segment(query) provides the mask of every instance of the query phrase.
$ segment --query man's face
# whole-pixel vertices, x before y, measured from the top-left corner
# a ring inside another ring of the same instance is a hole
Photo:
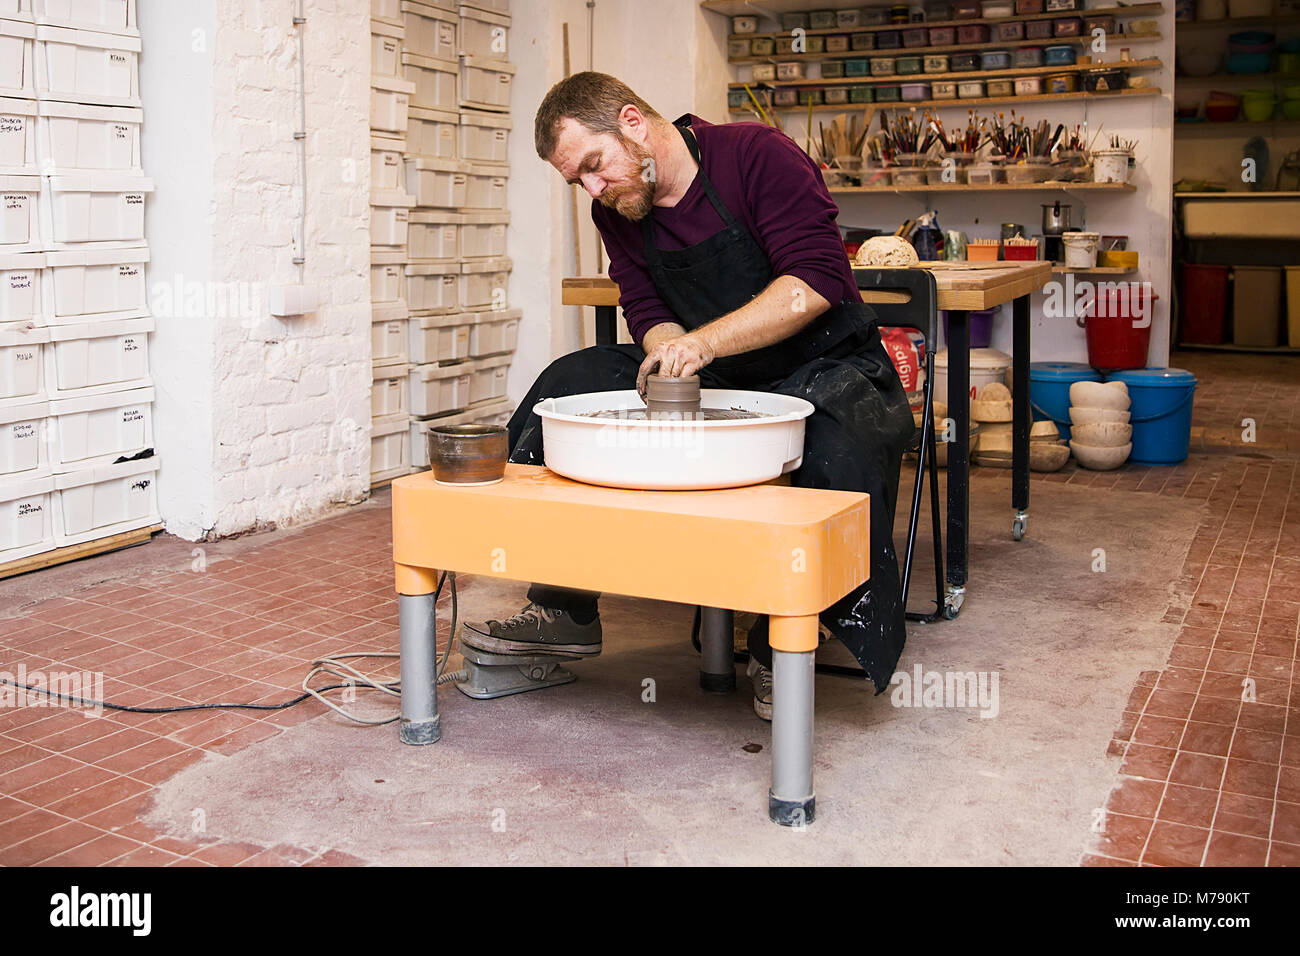
[[[552,164],[568,182],[580,185],[596,200],[630,220],[639,221],[649,214],[653,204],[655,190],[653,158],[643,145],[632,138],[619,134],[593,132],[570,117],[562,121]]]

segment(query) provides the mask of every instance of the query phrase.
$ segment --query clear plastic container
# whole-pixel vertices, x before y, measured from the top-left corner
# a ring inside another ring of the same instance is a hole
[[[967,167],[967,180],[970,185],[987,185],[1005,182],[1005,169],[1000,165],[988,163],[979,163]]]
[[[1006,166],[1005,171],[1007,184],[1033,184],[1047,181],[1052,176],[1052,166],[1048,159],[1040,157],[1034,157]]]

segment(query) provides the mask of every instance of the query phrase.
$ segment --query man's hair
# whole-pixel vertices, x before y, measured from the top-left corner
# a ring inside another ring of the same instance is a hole
[[[535,120],[535,147],[540,158],[548,162],[555,153],[560,125],[565,118],[572,118],[594,133],[619,133],[619,115],[625,106],[633,105],[651,121],[663,122],[663,117],[623,82],[607,74],[587,71],[578,73],[558,83],[549,91],[539,108]]]

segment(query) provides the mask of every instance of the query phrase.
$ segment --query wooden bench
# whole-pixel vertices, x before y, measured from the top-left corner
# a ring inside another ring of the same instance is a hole
[[[814,656],[818,643],[818,614],[869,577],[869,495],[768,484],[728,490],[661,492],[604,488],[571,481],[542,467],[510,464],[504,482],[482,487],[439,485],[428,472],[393,481],[394,558],[400,618],[402,702],[401,740],[413,744],[433,743],[440,737],[435,680],[434,590],[440,570],[769,614],[773,665],[772,778],[768,813],[774,822],[796,826],[812,822],[815,806],[812,767]],[[703,660],[717,672],[721,660],[734,681],[731,629],[702,628]]]

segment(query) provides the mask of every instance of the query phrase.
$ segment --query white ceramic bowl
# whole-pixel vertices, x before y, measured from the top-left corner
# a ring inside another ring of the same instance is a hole
[[[1095,408],[1080,406],[1073,406],[1068,410],[1072,426],[1095,423],[1110,422],[1129,423],[1131,412],[1127,410],[1122,411],[1106,408]]]
[[[1076,425],[1072,428],[1071,437],[1086,445],[1101,447],[1115,447],[1130,443],[1132,436],[1132,425],[1119,422],[1102,422]]]
[[[739,420],[682,421],[594,418],[589,413],[610,410],[644,411],[645,406],[634,389],[544,399],[532,409],[542,418],[546,467],[560,475],[591,484],[647,490],[686,490],[737,487],[765,482],[798,468],[803,458],[804,421],[814,410],[813,404],[794,396],[737,390],[702,389],[701,398],[703,408],[734,408],[764,413],[765,417]]]
[[[1120,446],[1102,447],[1084,444],[1071,439],[1070,444],[1071,450],[1075,457],[1083,467],[1093,470],[1112,470],[1120,466],[1128,459],[1132,447],[1131,443]]]
[[[1107,409],[1126,410],[1130,407],[1130,399],[1125,383],[1118,381],[1104,383],[1083,381],[1071,383],[1069,393],[1071,406],[1082,406]]]
[[[1064,443],[1044,441],[1030,443],[1029,464],[1031,470],[1039,472],[1053,472],[1059,470],[1070,457],[1070,450]]]

